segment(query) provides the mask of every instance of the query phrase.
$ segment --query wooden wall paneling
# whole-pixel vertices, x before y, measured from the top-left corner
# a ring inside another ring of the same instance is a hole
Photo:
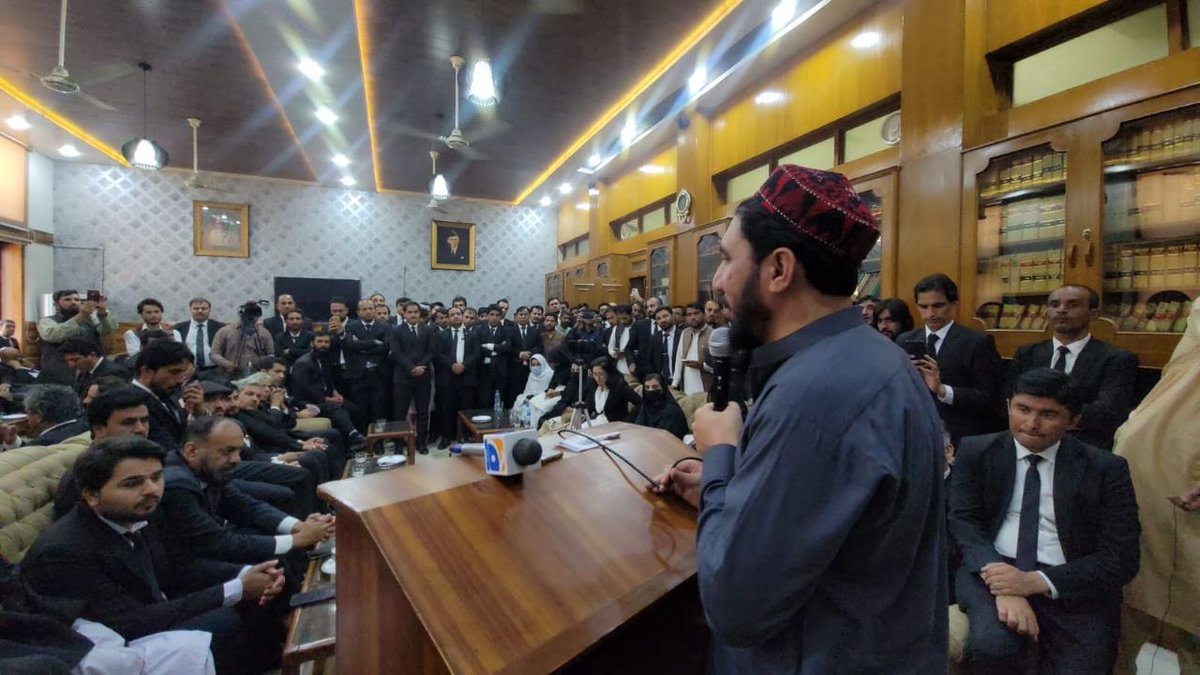
[[[903,129],[900,144],[901,167],[898,192],[899,226],[905,234],[897,240],[897,293],[908,301],[916,281],[929,273],[944,272],[961,279],[964,271],[956,268],[961,250],[962,154],[964,39],[965,9],[963,3],[947,3],[941,0],[906,0],[903,4],[903,42],[907,47],[902,54],[903,100]]]
[[[963,147],[974,147],[1002,137],[1007,123],[1007,92],[1000,94],[987,53],[986,43],[989,27],[987,23],[987,10],[990,0],[965,0],[964,25],[964,102]]]
[[[575,202],[565,202],[558,207],[557,214],[557,244],[561,245],[589,233],[590,223],[587,212],[581,211],[575,207]]]
[[[0,184],[0,221],[21,227],[27,227],[28,173],[28,150],[16,142],[0,135],[0,176],[5,177]]]
[[[697,298],[696,251],[697,230],[693,229],[679,234],[675,240],[675,259],[672,266],[672,305],[681,305],[691,302]]]
[[[1124,4],[1129,4],[1127,0],[1054,0],[1050,2],[1043,0],[986,0],[986,18],[988,30],[984,51],[992,52],[1029,38],[1053,27],[1084,12],[1102,11]]]
[[[1104,210],[1103,160],[1100,142],[1094,130],[1098,127],[1098,120],[1090,119],[1064,126],[1060,134],[1052,134],[1062,141],[1051,145],[1057,150],[1066,150],[1068,157],[1066,184],[1066,235],[1064,257],[1064,279],[1065,283],[1082,284],[1100,292],[1102,285],[1103,236],[1102,229]]]
[[[710,175],[723,171],[765,152],[787,140],[784,121],[786,107],[792,103],[793,97],[787,93],[787,85],[785,76],[777,75],[759,84],[753,92],[736,102],[714,117],[712,127],[712,163]],[[785,94],[785,102],[763,105],[755,103],[755,96],[762,91],[777,91]]]
[[[612,182],[608,189],[603,221],[600,226],[611,231],[610,225],[614,221],[656,202],[675,194],[677,190],[678,149],[674,144],[644,162],[640,163]],[[642,173],[640,167],[648,165],[662,167],[664,171],[658,174]]]
[[[18,244],[5,243],[0,245],[0,310],[4,319],[13,320],[18,328],[24,325],[25,318],[24,285],[24,248]]]
[[[719,215],[715,212],[719,207],[720,201],[711,177],[712,153],[712,125],[710,119],[699,112],[688,116],[689,126],[679,134],[677,141],[677,186],[679,190],[686,189],[691,193],[693,201],[691,222],[678,224],[683,227],[690,227],[697,223],[708,222]]]

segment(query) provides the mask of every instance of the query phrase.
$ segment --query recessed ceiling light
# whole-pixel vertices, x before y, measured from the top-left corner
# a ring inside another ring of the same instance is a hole
[[[74,158],[81,156],[81,152],[72,144],[68,143],[60,147],[58,151],[63,157]]]
[[[544,196],[539,199],[538,204],[543,208],[552,206],[552,199],[548,196]]]
[[[319,120],[327,125],[333,125],[338,119],[338,115],[326,107],[321,107],[316,110],[315,115]]]
[[[338,153],[340,154],[336,154],[332,157],[332,161],[336,166],[344,168],[350,164],[350,160],[344,154]]]
[[[298,63],[298,69],[307,77],[311,80],[316,81],[320,80],[325,73],[324,69],[316,62],[310,58],[304,57]]]
[[[32,126],[24,116],[18,113],[13,115],[6,120],[7,125],[12,129],[18,131],[24,131],[30,129]]]
[[[653,175],[659,175],[665,173],[666,168],[658,165],[647,164],[638,168],[641,173]]]
[[[340,181],[341,184],[346,187],[351,187],[356,184],[356,180],[352,176],[346,175],[341,178]]]
[[[767,105],[777,103],[782,101],[785,99],[785,95],[781,92],[775,91],[763,91],[756,95],[754,100],[757,105]]]
[[[699,92],[708,82],[708,74],[705,66],[699,65],[688,79],[688,87],[690,93],[695,94]]]
[[[858,49],[866,49],[878,45],[881,40],[880,32],[872,31],[864,31],[853,38],[851,42],[851,46]]]
[[[587,165],[592,168],[598,167],[602,160],[602,158],[599,153],[592,153],[587,160]]]
[[[573,187],[570,183],[564,182],[558,186],[558,191],[563,195],[569,194],[573,191]]]
[[[623,127],[620,133],[620,137],[622,145],[627,147],[632,144],[637,134],[637,125],[633,118],[629,118]]]
[[[600,193],[599,189],[595,187],[591,187],[593,188],[589,188],[588,193],[591,196],[598,196]]]
[[[796,0],[781,0],[772,11],[771,16],[772,30],[778,31],[787,26],[795,16],[796,12]]]
[[[590,203],[586,202],[581,202],[576,205],[577,210],[589,211],[591,207]]]

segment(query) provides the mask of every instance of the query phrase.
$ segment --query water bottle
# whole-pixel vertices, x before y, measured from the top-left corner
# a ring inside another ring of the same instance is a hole
[[[497,426],[502,426],[503,406],[502,398],[499,390],[496,390],[494,394],[493,413],[493,423]]]
[[[526,398],[522,407],[522,425],[526,428],[533,428],[534,425],[532,407],[530,400]]]

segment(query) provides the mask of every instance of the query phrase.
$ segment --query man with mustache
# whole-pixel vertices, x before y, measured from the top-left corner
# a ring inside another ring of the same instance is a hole
[[[709,405],[697,411],[692,428],[704,462],[686,461],[660,475],[660,491],[669,489],[699,508],[696,552],[699,593],[714,637],[710,673],[945,673],[947,655],[946,586],[941,424],[929,392],[903,352],[867,324],[851,302],[861,263],[879,236],[878,224],[851,184],[840,174],[781,164],[753,197],[741,203],[721,242],[721,262],[713,278],[713,289],[734,311],[732,343],[753,351],[754,404],[744,422],[736,404],[718,412]]]
[[[115,331],[118,326],[116,319],[108,312],[107,298],[101,296],[98,301],[80,301],[79,294],[74,290],[59,290],[52,295],[57,312],[52,316],[41,319],[37,325],[40,342],[40,368],[39,383],[73,385],[76,374],[65,362],[59,348],[62,343],[71,338],[81,337],[99,343],[101,337]]]

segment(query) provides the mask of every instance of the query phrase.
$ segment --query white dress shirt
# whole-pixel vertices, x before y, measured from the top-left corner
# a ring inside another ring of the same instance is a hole
[[[215,366],[212,360],[210,344],[209,323],[206,321],[203,326],[199,323],[193,320],[190,324],[188,336],[187,347],[194,352],[195,348],[196,336],[200,334],[203,353],[203,360],[207,367]],[[201,354],[194,354],[199,361]]]
[[[935,345],[935,353],[930,355],[936,359],[944,344],[949,331],[954,324],[954,321],[950,321],[938,331],[931,331],[927,326],[925,329],[925,340],[927,344],[931,334],[938,336],[938,340]],[[943,383],[944,393],[938,396],[939,401],[948,405],[953,405],[954,399],[954,392],[951,386]]]
[[[135,355],[140,351],[141,343],[137,333],[150,327],[143,323],[141,327],[137,331],[127,330],[123,337],[127,354],[131,356]],[[180,335],[177,330],[173,329],[169,331],[165,331],[170,338],[177,342],[182,342]]]
[[[464,363],[465,349],[465,341],[464,328],[460,327],[458,328],[452,328],[452,338],[455,342],[455,363]]]
[[[1061,441],[1038,454],[1042,458],[1037,467],[1040,480],[1038,539],[1037,561],[1041,564],[1052,566],[1064,565],[1066,561],[1058,535],[1053,492],[1055,461]],[[1016,467],[1015,483],[1005,517],[993,543],[997,552],[1008,558],[1016,559],[1020,519],[1026,473],[1029,463],[1025,458],[1034,453],[1014,440],[1016,451],[1015,459]],[[1057,591],[1047,576],[1038,571],[1050,588],[1051,598],[1058,598]]]
[[[594,398],[594,402],[597,415],[603,415],[610,391],[607,387],[597,387]]]
[[[1056,337],[1052,339],[1053,350],[1049,367],[1053,368],[1057,363],[1060,357],[1059,353],[1059,349],[1065,345],[1068,349],[1065,371],[1068,375],[1071,373],[1080,353],[1090,341],[1091,337],[1090,333],[1083,338],[1066,345]]]

